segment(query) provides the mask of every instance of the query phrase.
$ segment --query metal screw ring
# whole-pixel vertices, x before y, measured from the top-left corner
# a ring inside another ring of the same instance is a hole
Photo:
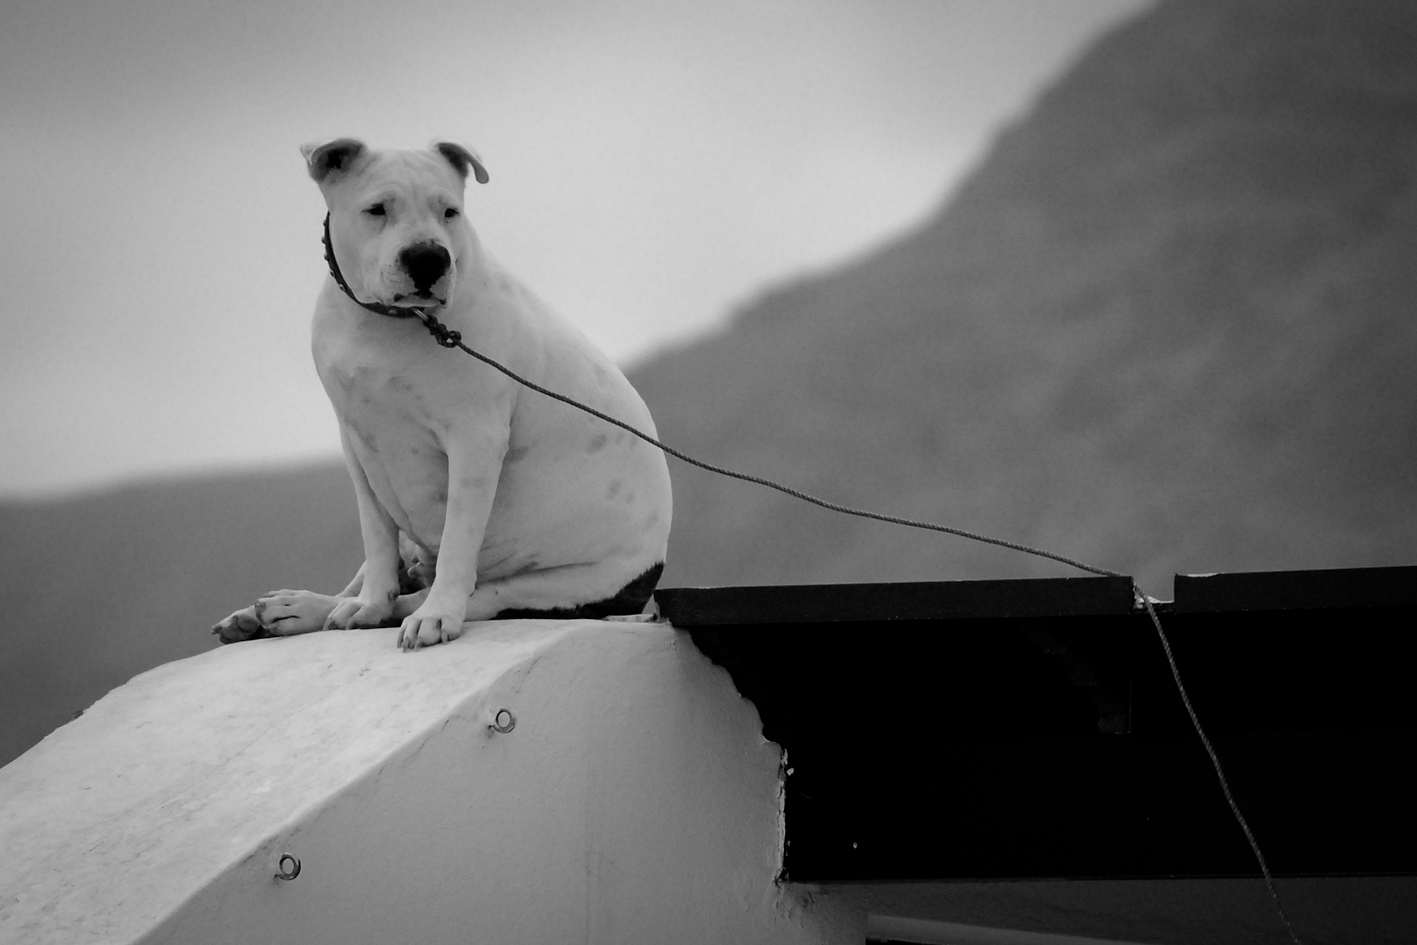
[[[516,718],[514,713],[506,707],[502,707],[497,709],[494,715],[493,720],[490,724],[491,728],[499,733],[505,734],[510,732],[516,727]]]
[[[278,879],[288,881],[293,880],[300,874],[301,868],[301,863],[298,857],[288,853],[283,853],[278,862],[278,872],[274,875]],[[288,868],[287,861],[291,864]]]

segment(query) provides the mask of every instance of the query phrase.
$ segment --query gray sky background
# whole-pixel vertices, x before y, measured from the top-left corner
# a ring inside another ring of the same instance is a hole
[[[461,140],[480,150],[492,182],[470,194],[468,212],[489,250],[624,364],[709,330],[767,286],[840,262],[930,214],[1004,126],[1103,30],[1146,6],[1145,0],[715,0],[711,3],[513,2],[504,3],[157,0],[7,0],[0,12],[0,271],[0,497],[39,496],[157,474],[302,461],[338,453],[334,420],[308,356],[308,319],[324,272],[319,241],[323,204],[297,153],[300,142],[349,133],[377,146],[422,146],[434,138]]]

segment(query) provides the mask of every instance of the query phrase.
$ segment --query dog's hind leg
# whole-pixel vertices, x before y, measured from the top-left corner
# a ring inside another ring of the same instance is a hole
[[[274,636],[295,635],[328,628],[329,618],[339,600],[355,597],[362,587],[364,570],[363,565],[351,581],[339,594],[329,596],[306,590],[284,589],[268,593],[254,605],[258,621]],[[415,610],[427,596],[428,575],[432,570],[421,565],[412,547],[402,557],[399,570],[400,589],[405,592],[394,601],[394,611],[385,625],[396,625]]]
[[[233,613],[212,627],[211,632],[219,637],[220,642],[224,644],[271,636],[270,630],[262,626],[254,604]]]
[[[252,605],[235,612],[213,627],[212,631],[225,643],[275,636],[295,635],[325,629],[328,617],[339,600],[356,596],[362,587],[364,570],[362,565],[347,586],[336,595],[326,595],[307,590],[285,589],[269,592]],[[409,544],[404,551],[399,572],[401,590],[405,593],[396,600],[389,625],[397,625],[424,601],[435,567],[423,562],[416,548]]]
[[[262,597],[254,604],[235,612],[214,626],[211,630],[225,643],[239,642],[251,639],[299,634],[320,630],[340,597],[319,594],[308,590],[284,589],[270,592]]]
[[[255,603],[256,613],[262,624],[275,636],[295,635],[324,629],[331,613],[338,602],[350,595],[342,593],[338,595],[326,595],[307,590],[284,589],[270,592]]]

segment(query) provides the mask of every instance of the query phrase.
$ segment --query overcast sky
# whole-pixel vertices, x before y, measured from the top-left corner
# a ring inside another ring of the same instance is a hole
[[[840,262],[932,213],[997,132],[1104,30],[1145,7],[1145,0],[715,0],[711,3],[501,2],[134,0],[6,0],[0,12],[0,325],[0,497],[40,496],[147,476],[301,461],[338,454],[335,421],[309,359],[309,318],[324,272],[318,235],[324,207],[297,151],[304,141],[353,134],[376,146],[422,146],[434,138],[461,140],[481,151],[492,180],[469,195],[468,215],[491,251],[623,364],[710,329],[768,285]]]

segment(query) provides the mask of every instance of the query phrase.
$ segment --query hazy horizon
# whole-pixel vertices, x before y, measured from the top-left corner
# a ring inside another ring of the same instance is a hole
[[[377,145],[420,146],[437,136],[465,140],[483,153],[492,183],[470,192],[469,213],[491,251],[623,364],[711,330],[762,290],[866,251],[930,215],[1005,126],[1102,31],[1148,6],[1147,0],[746,4],[531,3],[510,7],[403,6],[392,26],[372,2],[342,6],[336,18],[320,3],[224,5],[156,0],[103,9],[75,0],[19,0],[0,15],[0,185],[11,214],[0,249],[7,263],[0,379],[7,408],[0,431],[0,499],[41,498],[149,478],[307,462],[338,455],[335,424],[308,357],[308,318],[323,275],[319,245],[320,196],[300,166],[300,142],[351,133]]]

